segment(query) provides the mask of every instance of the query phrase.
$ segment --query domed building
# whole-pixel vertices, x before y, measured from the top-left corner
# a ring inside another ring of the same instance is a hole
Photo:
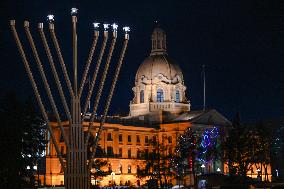
[[[140,178],[136,176],[140,169],[146,166],[146,160],[141,158],[141,152],[148,153],[155,151],[155,147],[151,146],[150,140],[158,140],[164,147],[163,149],[165,154],[173,154],[177,145],[180,136],[189,126],[201,135],[207,129],[213,131],[216,127],[222,137],[226,136],[227,128],[232,125],[227,119],[214,109],[209,110],[193,111],[190,108],[190,103],[186,96],[187,88],[185,84],[181,68],[175,62],[171,60],[166,50],[167,45],[166,40],[166,34],[160,27],[154,29],[151,38],[151,51],[149,57],[146,58],[139,67],[134,79],[133,98],[130,104],[130,109],[129,116],[125,117],[113,116],[108,116],[99,141],[100,155],[95,158],[109,161],[108,171],[112,173],[98,180],[92,179],[92,183],[99,183],[100,186],[119,185],[123,185],[140,186],[147,183],[148,178]],[[47,147],[45,174],[40,176],[41,182],[47,185],[64,185],[64,175],[53,144],[50,140]],[[197,166],[196,172],[210,173],[218,171],[226,174],[229,170],[221,161],[204,163],[203,167]],[[63,157],[66,157],[66,148],[65,144],[62,140],[61,134],[57,123],[53,122],[51,125],[58,142]],[[187,169],[187,176],[179,180],[179,183],[188,186],[194,184],[194,179],[188,175],[192,173]],[[96,136],[100,124],[99,120],[96,121],[91,135]],[[168,176],[168,183],[177,184],[177,180],[174,177]],[[87,119],[83,123],[83,128],[87,131],[89,123]],[[67,121],[63,123],[67,131],[69,128],[69,123]]]
[[[157,27],[154,30],[152,34],[152,47],[150,56],[145,59],[138,69],[135,79],[135,85],[132,89],[134,93],[134,97],[130,104],[130,117],[140,116],[140,119],[144,119],[144,115],[150,121],[158,122],[161,121],[161,116],[162,112],[167,112],[167,118],[172,118],[183,112],[190,111],[190,104],[185,95],[186,90],[186,86],[185,86],[182,72],[179,66],[171,60],[166,51],[166,34],[162,29]]]

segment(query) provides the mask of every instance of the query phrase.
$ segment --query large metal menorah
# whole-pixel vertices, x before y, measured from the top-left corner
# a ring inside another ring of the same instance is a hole
[[[69,122],[68,135],[62,124],[57,107],[43,68],[41,60],[29,28],[29,22],[25,20],[24,25],[25,32],[31,48],[50,103],[63,137],[67,150],[67,158],[65,164],[60,151],[45,108],[23,47],[15,27],[15,20],[10,20],[10,26],[23,61],[25,69],[29,78],[43,117],[48,127],[51,137],[52,143],[54,144],[56,152],[64,172],[65,189],[90,189],[90,175],[91,161],[95,156],[96,149],[103,127],[113,94],[128,43],[129,37],[129,27],[123,27],[125,32],[123,45],[112,82],[100,124],[95,140],[91,157],[87,157],[88,142],[92,129],[106,78],[117,39],[117,25],[113,24],[112,40],[109,49],[104,69],[97,93],[86,136],[84,134],[83,122],[88,108],[88,103],[92,96],[97,76],[104,54],[108,39],[109,33],[107,30],[109,25],[104,23],[103,40],[91,82],[83,109],[81,113],[81,98],[83,90],[96,47],[99,36],[99,23],[94,23],[94,39],[86,63],[79,89],[77,82],[77,37],[76,24],[77,26],[76,8],[72,8],[71,13],[72,13],[73,49],[73,86],[72,86],[55,32],[54,19],[53,15],[48,15],[49,23],[49,29],[53,44],[55,48],[64,77],[71,99],[71,113],[67,103],[61,83],[55,65],[54,60],[47,41],[43,28],[43,23],[38,24],[39,34],[45,50],[52,73],[54,77],[60,98],[62,102],[65,113]]]

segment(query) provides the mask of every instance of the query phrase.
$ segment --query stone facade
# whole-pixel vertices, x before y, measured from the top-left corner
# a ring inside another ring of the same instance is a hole
[[[162,142],[164,136],[171,138],[170,142],[167,142],[168,153],[171,153],[175,148],[179,135],[190,125],[189,121],[185,123],[175,124],[161,124],[159,129],[148,127],[140,127],[128,125],[106,123],[99,142],[99,145],[105,154],[98,159],[104,159],[110,161],[111,169],[115,174],[114,176],[110,175],[104,178],[100,185],[105,186],[113,182],[117,184],[129,182],[132,185],[145,184],[145,180],[141,180],[136,177],[137,170],[137,166],[144,167],[144,161],[138,158],[139,151],[144,151],[146,148],[149,152],[152,150],[149,142],[154,136],[160,138],[158,139]],[[49,144],[47,149],[45,181],[46,185],[62,185],[64,182],[64,177],[59,160],[56,156],[56,152],[53,145]],[[62,141],[60,144],[60,130],[57,124],[53,123],[52,125],[62,153],[64,156],[66,153],[66,147]],[[99,123],[94,123],[95,130],[91,133],[95,136],[96,131],[99,127]],[[88,122],[83,123],[86,132],[88,127]],[[68,121],[63,124],[67,132],[68,125]],[[44,183],[43,179],[41,183]]]

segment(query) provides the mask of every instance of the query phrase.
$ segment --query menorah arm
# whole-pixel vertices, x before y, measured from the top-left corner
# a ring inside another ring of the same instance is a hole
[[[38,26],[39,31],[42,41],[43,45],[49,61],[48,61],[49,63],[54,77],[61,100],[66,114],[69,122],[70,124],[72,121],[72,120],[69,108],[67,103],[66,100],[62,87],[58,74],[56,70],[56,69],[52,55],[50,51],[49,44],[48,46],[47,40],[45,34],[43,30],[43,23],[40,23]]]
[[[74,98],[74,94],[71,83],[66,67],[64,61],[59,44],[56,36],[55,31],[54,25],[55,24],[51,23],[49,25],[49,30],[51,34],[51,37],[55,47],[57,55],[58,56],[62,71],[63,71],[64,78],[67,84],[67,87],[69,91],[71,98]]]
[[[78,74],[78,53],[77,30],[77,26],[76,28],[77,22],[77,16],[73,15],[72,16],[72,30],[73,32],[72,37],[73,59],[73,91],[75,96],[79,95],[78,94],[77,82]]]
[[[114,48],[116,43],[117,37],[117,33],[115,30],[113,33],[113,37],[109,51],[109,53],[106,62],[104,70],[100,83],[98,91],[96,97],[94,105],[93,110],[90,121],[88,128],[87,136],[86,138],[86,142],[88,141],[90,134],[91,128],[95,119],[95,115],[97,111],[98,106],[100,101],[100,99],[104,86],[106,78],[108,71],[112,56]]]
[[[95,84],[97,76],[102,60],[105,50],[106,45],[108,40],[108,32],[106,31],[104,31],[104,35],[103,42],[101,47],[100,52],[95,69],[95,71],[94,71],[91,83],[91,85],[88,92],[84,107],[83,111],[82,122],[84,121],[84,118],[86,114],[88,106],[88,104],[91,98]]]
[[[125,38],[124,43],[120,56],[115,73],[112,83],[107,101],[105,106],[104,111],[103,117],[100,123],[100,125],[97,136],[96,135],[95,141],[93,147],[94,150],[93,150],[91,158],[95,157],[96,150],[101,133],[103,129],[103,124],[104,126],[105,121],[109,108],[112,98],[114,91],[118,78],[123,61],[127,47],[129,39],[129,35],[127,34],[125,34]],[[89,131],[87,136],[89,136],[90,129]]]
[[[32,36],[29,27],[29,22],[25,20],[24,25],[25,31],[30,45],[32,49],[33,54],[36,61],[35,61],[36,63],[42,79],[43,81],[44,86],[47,93],[47,95],[51,104],[52,109],[55,114],[56,119],[61,131],[63,137],[67,147],[67,151],[70,147],[69,141],[66,135],[60,118],[59,113],[57,108],[49,85],[40,59]]]
[[[88,75],[90,65],[92,61],[94,52],[95,52],[97,41],[98,41],[99,33],[98,31],[94,31],[94,37],[91,49],[90,50],[87,61],[85,67],[83,75],[80,86],[79,91],[79,98],[81,98],[81,97],[85,83],[87,75]]]
[[[40,108],[40,110],[45,121],[47,125],[47,128],[51,136],[52,143],[54,144],[56,152],[60,162],[63,169],[64,171],[65,169],[65,165],[63,160],[62,155],[59,149],[58,144],[55,137],[51,126],[44,106],[39,92],[35,81],[32,73],[27,59],[21,42],[19,38],[18,34],[15,27],[15,20],[11,20],[10,23],[11,29],[17,45],[19,51],[23,61],[24,65],[26,71],[32,86],[35,96]]]

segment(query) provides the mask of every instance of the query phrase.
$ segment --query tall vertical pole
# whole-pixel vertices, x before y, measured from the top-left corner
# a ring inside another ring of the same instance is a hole
[[[72,36],[73,42],[73,72],[74,76],[73,74],[74,79],[73,77],[74,83],[74,92],[76,97],[77,95],[77,91],[78,93],[77,88],[77,32],[76,28],[77,22],[77,17],[73,15],[72,18],[73,38]]]
[[[205,66],[204,63],[202,67],[203,71],[202,69],[203,77],[203,111],[205,111],[206,107],[206,83],[205,70]]]
[[[72,121],[70,127],[71,149],[69,155],[69,169],[68,173],[69,175],[66,185],[66,189],[89,189],[90,186],[89,181],[89,171],[87,165],[87,148],[84,141],[84,132],[81,119],[81,111],[80,98],[78,93],[77,78],[78,77],[77,72],[77,43],[77,33],[76,29],[77,21],[77,17],[74,15],[72,15],[72,28],[73,34],[72,38],[73,44],[72,42],[73,54],[73,75],[74,97],[71,101],[72,107]]]

